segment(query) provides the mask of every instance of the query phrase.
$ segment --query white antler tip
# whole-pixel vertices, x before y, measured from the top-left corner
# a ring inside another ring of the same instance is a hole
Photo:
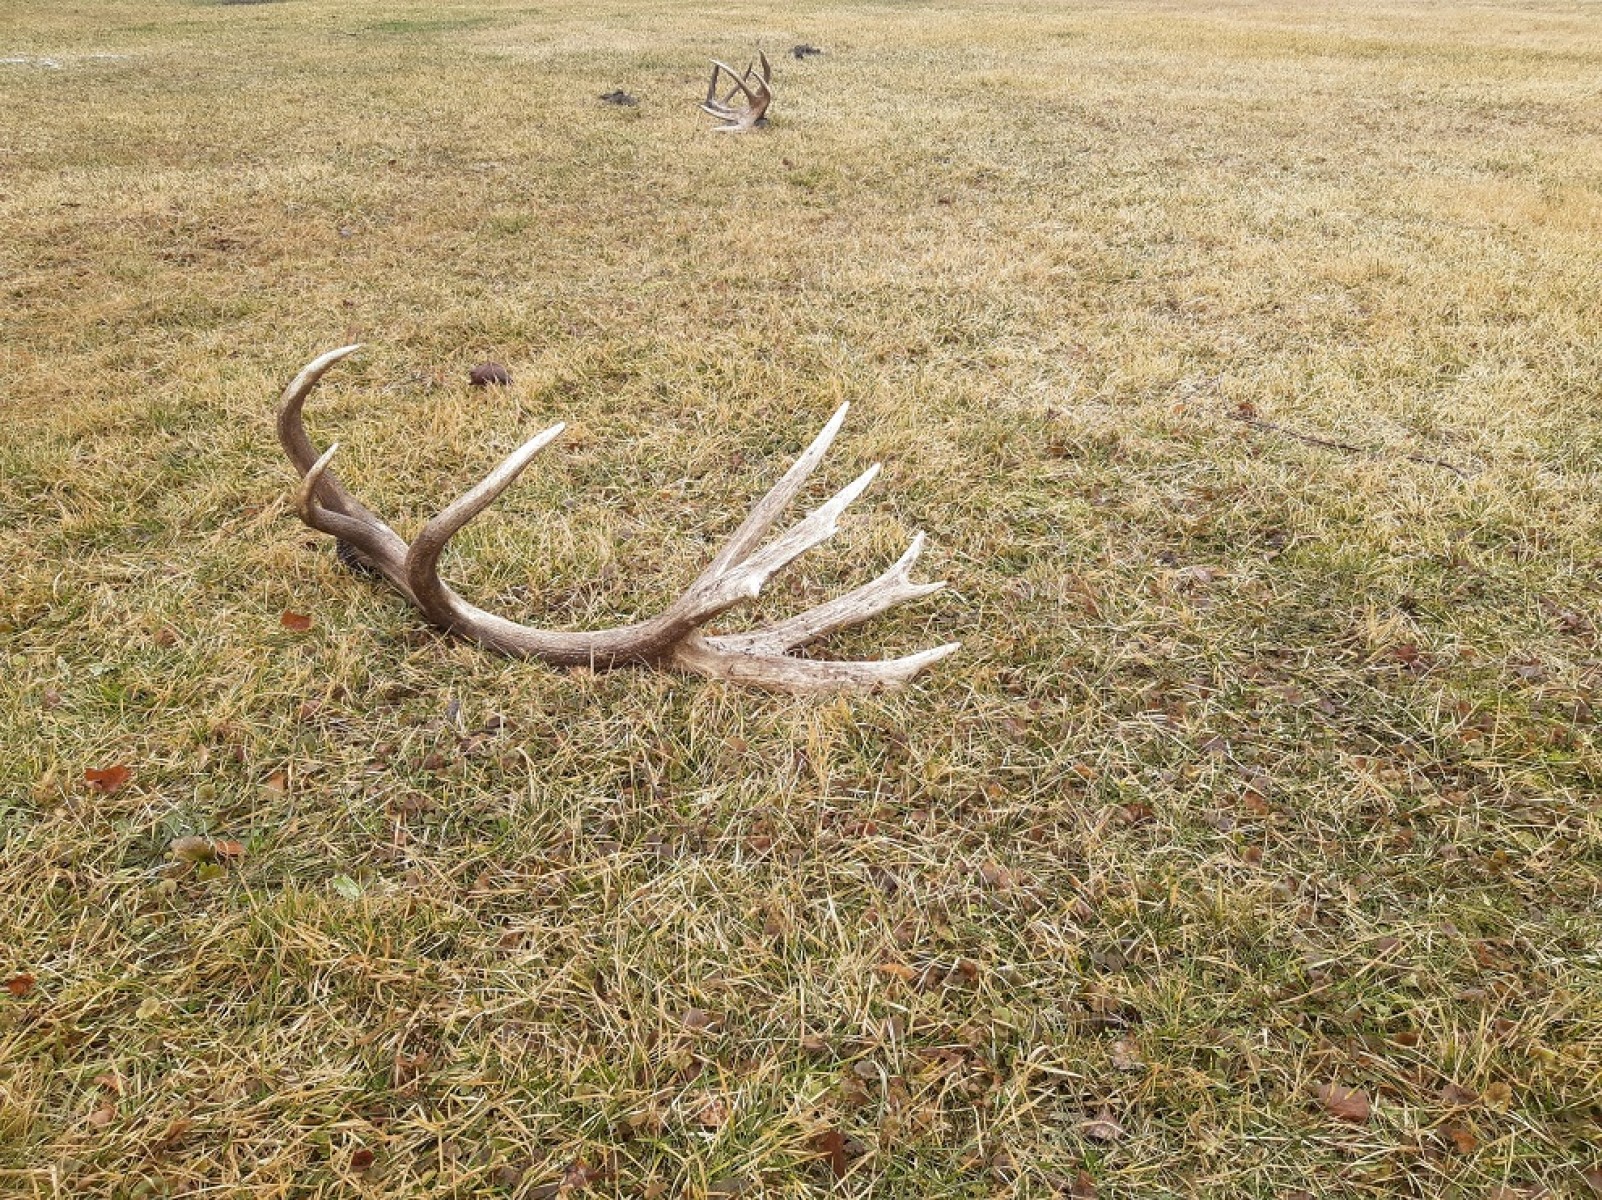
[[[353,343],[327,352],[314,361],[310,368],[320,372],[350,356],[363,348],[363,343]]]
[[[322,476],[341,447],[341,443],[336,441],[329,446],[327,450],[322,453],[317,460],[307,472],[306,479],[312,483]]]

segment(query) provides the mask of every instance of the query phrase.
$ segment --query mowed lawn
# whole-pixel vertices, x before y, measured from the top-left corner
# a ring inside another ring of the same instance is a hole
[[[640,4],[5,0],[0,53],[0,1197],[436,1197],[1583,1197],[1602,1192],[1602,745],[1602,6],[1570,3]],[[797,700],[650,670],[552,670],[448,639],[297,521],[271,419],[277,392],[308,358],[353,340],[368,347],[332,373],[306,412],[354,491],[408,534],[534,431],[562,419],[570,429],[451,549],[448,577],[485,608],[567,630],[623,623],[668,604],[843,399],[853,411],[809,498],[885,464],[838,534],[719,628],[795,611],[873,576],[925,529],[921,576],[951,587],[818,647],[829,657],[889,656],[959,639],[965,646],[899,693]],[[729,137],[697,110],[711,56],[743,66],[760,44],[776,65],[771,128]],[[467,371],[492,358],[512,385],[473,390]]]

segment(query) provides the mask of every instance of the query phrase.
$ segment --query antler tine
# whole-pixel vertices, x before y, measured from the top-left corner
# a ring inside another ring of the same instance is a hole
[[[450,622],[456,615],[452,610],[452,601],[461,602],[437,575],[438,560],[452,537],[490,505],[515,481],[536,455],[559,436],[566,428],[565,423],[557,423],[536,435],[510,454],[479,483],[429,521],[412,542],[406,556],[406,574],[411,593],[429,617]]]
[[[826,540],[836,532],[839,514],[867,487],[879,470],[879,465],[875,464],[825,502],[813,510],[767,547],[720,570],[707,569],[690,587],[683,599],[709,618],[745,600],[755,599],[771,577],[808,550]]]
[[[712,71],[706,97],[702,107],[711,111],[714,107],[721,108],[726,106],[716,100],[717,81],[723,68],[721,63],[713,60]]]
[[[296,511],[307,524],[351,544],[435,625],[507,654],[540,659],[554,665],[588,665],[599,668],[634,663],[674,666],[705,675],[794,693],[893,686],[958,648],[956,643],[885,662],[828,662],[790,658],[784,651],[943,586],[910,582],[909,571],[922,545],[921,533],[892,569],[861,588],[766,629],[747,634],[707,637],[700,632],[708,620],[755,596],[773,574],[834,533],[841,513],[872,481],[879,469],[876,463],[761,549],[757,548],[786,505],[796,497],[839,431],[849,406],[842,404],[789,470],[756,505],[703,573],[658,615],[635,623],[593,632],[548,631],[523,625],[478,608],[459,596],[438,575],[439,560],[452,537],[496,500],[564,429],[561,423],[546,429],[511,453],[478,483],[427,523],[410,547],[339,485],[330,468],[339,445],[316,455],[301,425],[300,408],[324,371],[357,348],[345,347],[312,361],[287,388],[278,415],[279,438],[301,477],[295,496]]]
[[[708,639],[718,647],[732,652],[776,654],[805,645],[829,633],[864,622],[896,605],[939,591],[947,586],[944,581],[915,584],[910,580],[910,569],[922,550],[926,536],[920,531],[899,560],[877,578],[847,593],[806,611],[746,634],[719,635]]]
[[[718,69],[728,74],[734,86],[734,90],[742,92],[752,104],[756,103],[756,97],[738,73],[726,64],[718,60],[712,60],[715,68],[714,81]],[[729,95],[731,99],[734,93],[732,89]]]
[[[403,587],[406,544],[390,527],[355,498],[328,467],[338,444],[320,456],[304,429],[303,405],[330,368],[362,348],[356,343],[327,352],[308,363],[286,387],[281,396],[276,418],[276,431],[285,453],[304,479],[297,497],[297,511],[308,525],[332,535],[356,549],[363,560],[386,575],[393,583]]]
[[[845,661],[800,659],[785,655],[724,651],[716,638],[696,637],[686,639],[675,647],[673,662],[684,670],[745,685],[792,694],[822,694],[847,690],[864,691],[895,687],[905,683],[927,667],[961,649],[961,643],[951,643],[896,659],[869,661]]]
[[[735,86],[731,88],[725,97],[722,103],[727,106],[734,96],[738,89],[739,80],[750,80],[752,77],[754,63],[748,62],[747,67],[741,76],[735,80]]]
[[[831,537],[837,530],[838,517],[871,483],[880,471],[880,464],[875,463],[824,503],[814,509],[777,539],[757,552],[744,559],[730,571],[750,578],[750,594],[755,597],[766,580],[807,551]]]
[[[741,114],[727,103],[736,93],[737,88],[731,88],[724,100],[717,99],[717,85],[720,75],[726,72],[733,76],[732,68],[714,59],[706,97],[700,106],[702,110],[727,121],[737,121]]]
[[[763,51],[759,48],[758,58],[762,69],[761,78],[764,85],[771,85],[772,68]]]
[[[718,574],[729,564],[746,558],[755,548],[783,511],[801,490],[832,444],[844,421],[850,407],[849,401],[842,402],[814,439],[787,472],[752,509],[707,568],[706,575]]]
[[[304,477],[320,457],[304,429],[302,410],[306,400],[329,369],[362,348],[360,344],[353,344],[327,352],[308,363],[285,388],[281,396],[276,420],[277,432],[286,454]],[[349,513],[352,505],[360,506],[333,476],[327,476],[323,499],[327,506]]]

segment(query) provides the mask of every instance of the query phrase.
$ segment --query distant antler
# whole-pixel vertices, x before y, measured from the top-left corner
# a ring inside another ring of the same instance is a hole
[[[877,463],[764,547],[759,543],[820,462],[844,420],[848,405],[842,404],[801,457],[753,509],[720,552],[686,591],[655,617],[633,624],[590,633],[547,631],[516,623],[469,604],[438,577],[438,560],[452,536],[490,505],[566,426],[552,425],[509,455],[479,483],[428,522],[410,545],[351,495],[329,468],[338,443],[319,455],[304,430],[301,411],[307,398],[328,369],[361,347],[349,346],[328,352],[309,363],[284,390],[276,420],[281,445],[302,478],[294,501],[303,522],[346,543],[362,563],[378,571],[434,625],[500,652],[555,664],[608,668],[629,663],[675,667],[706,676],[795,693],[874,688],[900,684],[960,647],[957,642],[894,660],[842,662],[796,658],[786,653],[834,631],[860,623],[895,605],[941,589],[944,583],[912,583],[909,572],[924,543],[921,532],[898,562],[874,581],[801,614],[749,633],[707,636],[701,628],[717,615],[756,597],[769,577],[835,533],[837,518],[877,475]]]
[[[773,99],[771,84],[772,69],[764,53],[759,50],[760,74],[749,63],[743,77],[719,60],[712,60],[713,68],[706,97],[700,108],[725,123],[714,130],[720,132],[745,133],[766,124],[766,113]],[[726,73],[733,85],[721,101],[717,96],[719,77]],[[744,95],[747,104],[741,108],[732,107],[730,102],[738,92]]]

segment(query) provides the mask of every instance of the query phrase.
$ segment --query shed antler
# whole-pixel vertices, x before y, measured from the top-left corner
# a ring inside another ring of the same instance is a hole
[[[772,68],[764,53],[759,50],[760,73],[749,63],[743,77],[721,61],[712,60],[712,71],[707,94],[700,108],[725,123],[714,129],[719,132],[745,133],[766,124],[766,113],[773,99],[771,87]],[[724,74],[728,76],[733,85],[720,101],[717,96],[719,77]],[[735,108],[730,103],[737,93],[744,95],[745,107]]]
[[[519,624],[471,605],[438,577],[438,562],[451,537],[493,502],[566,426],[552,425],[509,455],[481,481],[428,522],[409,544],[350,494],[329,467],[338,443],[319,455],[304,430],[301,409],[319,380],[334,365],[361,347],[352,345],[331,351],[310,362],[285,388],[276,418],[281,446],[303,479],[294,496],[297,513],[308,526],[341,540],[361,562],[381,574],[436,626],[507,654],[560,664],[607,668],[630,663],[665,666],[780,691],[801,693],[897,686],[960,647],[957,642],[893,660],[847,662],[801,659],[786,653],[836,630],[860,623],[893,606],[941,589],[944,583],[912,583],[909,572],[924,543],[921,532],[896,564],[871,582],[803,613],[745,634],[706,635],[702,627],[718,615],[756,597],[769,578],[835,532],[838,517],[878,474],[876,464],[765,546],[762,539],[822,459],[844,420],[848,405],[843,404],[787,473],[756,505],[723,548],[683,594],[655,617],[632,624],[590,633],[547,631]]]

